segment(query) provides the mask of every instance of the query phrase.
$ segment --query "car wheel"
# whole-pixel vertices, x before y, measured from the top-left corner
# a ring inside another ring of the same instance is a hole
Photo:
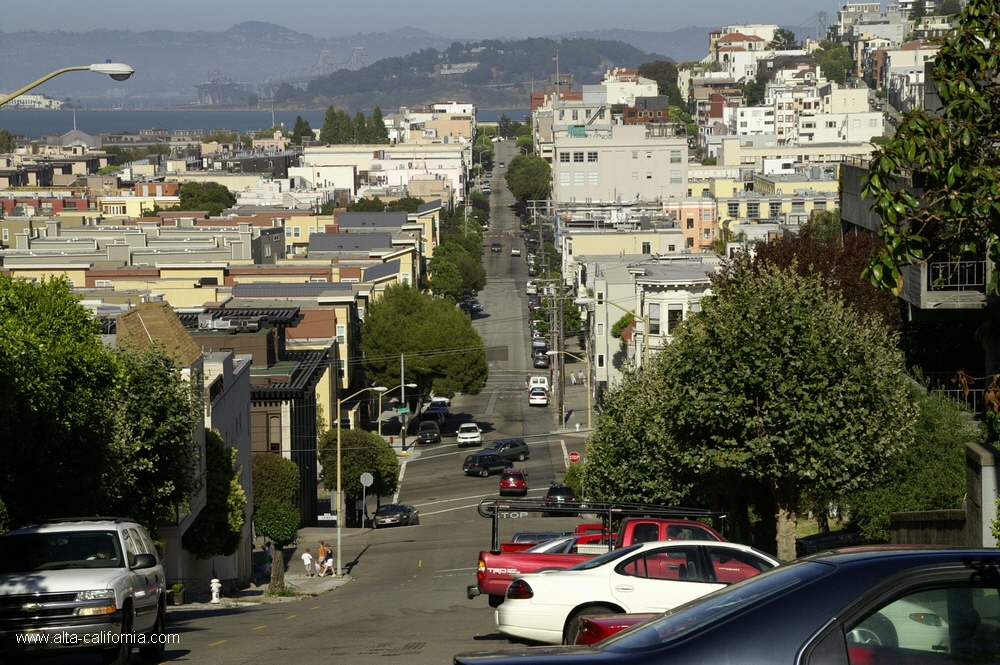
[[[575,644],[579,631],[579,621],[581,617],[589,615],[610,614],[620,613],[610,607],[602,605],[593,605],[578,610],[571,615],[564,629],[563,636],[563,645],[571,645]]]
[[[489,476],[489,470],[485,468],[480,470],[480,476],[484,478]]]
[[[164,653],[164,645],[161,641],[138,648],[141,662],[146,663],[159,663],[163,661]],[[155,639],[159,640],[164,631],[165,615],[165,606],[161,603],[158,608],[156,621],[150,635]]]
[[[107,650],[102,654],[104,665],[127,665],[131,662],[132,648],[131,640],[123,639],[122,643],[113,648]],[[132,626],[131,607],[124,608],[121,632],[122,635],[128,635],[131,631]]]
[[[523,453],[519,453],[517,457],[517,461],[524,461],[526,457],[524,453],[522,452]]]
[[[868,618],[854,629],[847,634],[847,642],[851,644],[874,645],[894,648],[898,648],[898,637],[895,627],[889,619],[880,613],[877,613]]]

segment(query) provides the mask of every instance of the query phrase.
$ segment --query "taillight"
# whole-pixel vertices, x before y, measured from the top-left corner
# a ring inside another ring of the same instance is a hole
[[[481,557],[478,563],[477,574],[477,579],[480,583],[484,580],[486,571],[486,567],[485,562]]]
[[[533,597],[533,592],[529,584],[523,580],[516,580],[507,587],[506,598],[511,599],[529,599]]]

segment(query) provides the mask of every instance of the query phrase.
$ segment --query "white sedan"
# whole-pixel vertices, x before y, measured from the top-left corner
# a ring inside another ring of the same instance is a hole
[[[459,447],[466,446],[482,446],[482,431],[476,423],[462,423],[457,430],[457,443]]]
[[[548,406],[548,392],[543,388],[533,388],[529,394],[529,406]]]
[[[669,541],[644,543],[613,551],[564,570],[522,575],[508,586],[505,600],[496,611],[495,619],[500,632],[511,636],[551,644],[574,644],[581,615],[597,614],[662,612],[777,566],[781,563],[769,555],[741,544],[700,541]]]

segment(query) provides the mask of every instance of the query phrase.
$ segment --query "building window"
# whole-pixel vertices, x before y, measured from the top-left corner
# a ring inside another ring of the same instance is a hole
[[[562,163],[570,163],[570,153],[566,151],[562,151],[559,155],[559,161]]]
[[[570,185],[570,172],[566,171],[562,171],[560,174],[560,186],[566,187]]]
[[[270,416],[268,423],[268,439],[269,447],[271,452],[280,452],[281,448],[281,428],[280,417],[276,416]]]
[[[759,202],[747,202],[747,214],[748,218],[753,219],[759,219]]]
[[[575,110],[572,110],[572,120],[576,121],[577,120],[579,119],[579,112],[577,109],[573,109]]]
[[[338,324],[336,327],[337,344],[344,344],[346,341],[346,324]]]
[[[798,213],[805,212],[805,205],[804,201],[793,201],[792,204],[791,209],[793,213],[798,212]]]
[[[587,151],[587,161],[593,163],[598,161],[598,151]]]
[[[681,163],[681,150],[670,150],[670,163]]]
[[[861,126],[861,121],[860,119],[856,119],[852,121],[852,124],[853,128],[860,128]]]
[[[565,111],[561,109],[559,112],[559,120],[564,120],[565,116]]]
[[[592,110],[590,109],[585,109],[585,119],[589,119],[590,118],[592,114]]]
[[[578,171],[574,173],[574,186],[584,186],[585,182],[585,173]]]
[[[694,244],[694,239],[691,237],[689,237],[685,239],[685,247],[688,248],[693,248]]]
[[[638,172],[632,172],[632,178],[633,180],[637,180],[638,178]]]
[[[668,304],[667,329],[667,334],[672,335],[675,331],[676,327],[683,321],[683,306],[680,304]]]
[[[727,205],[727,210],[729,217],[734,218],[739,217],[739,209],[740,205],[739,202],[729,202]]]
[[[591,171],[587,173],[587,182],[588,186],[598,186],[599,182],[598,172]]]
[[[9,241],[9,229],[5,228],[3,229],[2,230],[2,240],[5,242]]]
[[[686,228],[689,229],[694,229],[694,219],[689,217],[686,221]]]
[[[647,172],[646,174],[646,178],[647,180],[651,180],[653,177],[653,176],[652,172]]]
[[[681,170],[670,170],[670,184],[682,184],[683,182],[682,174]]]
[[[597,335],[598,337],[602,337],[604,336],[605,324],[601,322],[597,324]]]
[[[706,228],[704,229],[703,230],[705,239],[711,239],[712,235],[712,229],[710,228]]]
[[[648,159],[652,159],[652,152],[648,151],[646,153],[646,158]]]
[[[292,230],[292,234],[293,238],[300,238],[301,236],[301,228],[299,227],[293,227]]]
[[[573,159],[574,163],[584,163],[584,152],[580,151],[573,153]]]
[[[656,335],[660,334],[660,303],[649,303],[649,335]]]
[[[642,250],[642,254],[646,255],[651,254],[651,243],[649,242],[642,242],[641,245]]]
[[[668,252],[675,252],[676,250],[676,246],[673,244],[669,244],[668,247]]]
[[[603,354],[598,354],[597,357],[597,365],[600,369],[605,367],[605,355]]]
[[[596,295],[597,295],[596,303],[599,305],[603,304],[604,298],[604,292],[598,291]]]
[[[776,201],[769,202],[769,217],[773,219],[779,218],[781,214],[781,203]]]
[[[827,210],[827,201],[822,200],[820,201],[814,201],[813,208],[815,210]]]

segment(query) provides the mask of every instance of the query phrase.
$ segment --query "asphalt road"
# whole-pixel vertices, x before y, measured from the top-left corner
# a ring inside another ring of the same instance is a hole
[[[492,223],[483,244],[488,284],[479,296],[485,310],[473,321],[491,352],[489,383],[480,395],[455,397],[442,444],[419,446],[405,462],[398,501],[416,506],[421,514],[421,525],[363,532],[343,540],[344,561],[355,579],[344,586],[315,598],[243,609],[170,612],[174,622],[167,630],[181,632],[180,647],[168,647],[166,657],[172,661],[223,665],[262,662],[429,665],[450,663],[455,653],[503,648],[513,644],[495,631],[494,613],[483,596],[470,601],[465,594],[466,585],[474,584],[478,552],[490,546],[491,522],[479,516],[476,507],[482,498],[497,495],[498,478],[465,477],[460,465],[471,449],[457,449],[452,435],[459,422],[475,421],[483,428],[485,441],[514,436],[525,438],[531,449],[530,459],[518,464],[528,472],[529,496],[542,497],[550,481],[560,478],[566,467],[565,453],[582,440],[550,434],[556,421],[552,409],[528,406],[524,382],[530,364],[525,287],[527,268],[515,215],[507,208],[514,201],[502,181],[504,169],[495,168],[492,189]],[[529,517],[501,521],[501,537],[523,530],[570,530],[578,519]],[[512,142],[498,144],[496,161],[508,162],[517,154]],[[522,257],[510,256],[511,243],[522,248]],[[488,248],[494,240],[502,243],[503,252],[493,252]]]

